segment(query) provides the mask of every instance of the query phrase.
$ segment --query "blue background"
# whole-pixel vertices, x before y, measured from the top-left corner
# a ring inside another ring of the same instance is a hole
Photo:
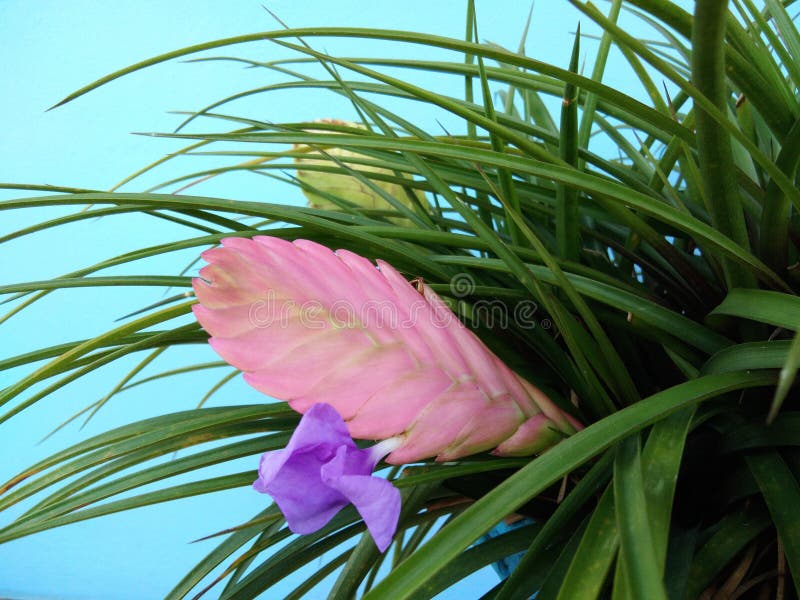
[[[4,89],[0,97],[0,180],[107,189],[134,171],[182,145],[178,142],[134,135],[130,132],[170,131],[182,120],[168,110],[196,110],[225,95],[277,81],[276,75],[230,63],[166,63],[124,78],[50,113],[44,110],[80,86],[115,70],[154,55],[198,42],[278,28],[258,2],[195,0],[38,1],[6,0],[0,2],[0,53],[4,58]],[[247,520],[262,508],[266,498],[244,488],[145,508],[79,523],[0,545],[0,595],[16,598],[115,599],[160,597],[219,540],[190,544],[192,540]],[[70,385],[0,426],[0,482],[8,479],[25,467],[75,442],[131,420],[191,408],[223,372],[183,375],[119,394],[82,429],[78,420],[42,443],[37,443],[54,427],[110,390],[138,361],[132,358]],[[0,284],[46,279],[133,249],[193,235],[188,230],[145,216],[125,216],[85,222],[0,244]],[[154,289],[106,288],[57,292],[0,326],[0,359],[49,345],[98,334],[114,326],[116,318],[162,298]],[[344,25],[415,30],[462,38],[465,27],[465,1],[345,2],[277,0],[268,4],[290,26]],[[345,101],[321,92],[293,91],[260,96],[228,107],[227,111],[277,122],[331,117],[353,119],[354,113]],[[566,67],[579,16],[565,0],[537,3],[526,49],[530,56]],[[302,203],[298,190],[255,175],[221,177],[194,189],[190,193],[275,202]],[[480,37],[516,50],[529,7],[526,1],[478,1]],[[313,39],[313,47],[344,55],[433,56],[429,49],[346,40]],[[192,250],[101,273],[175,274],[194,259],[198,251]],[[462,122],[418,104],[404,103],[403,114],[428,131],[463,132]],[[204,347],[167,353],[141,374],[145,377],[179,365],[215,359]],[[49,209],[0,213],[0,235],[68,211]],[[186,158],[122,189],[136,192],[169,177],[206,167],[210,162]],[[213,398],[212,406],[260,402],[259,394],[236,380]],[[498,581],[488,568],[441,597],[476,597]],[[288,55],[284,49],[266,42],[216,52],[266,60]],[[415,81],[453,95],[463,94],[463,79],[419,75]],[[251,460],[207,470],[218,475],[256,467]],[[620,88],[631,81],[621,69],[612,67],[605,81]],[[586,39],[581,56],[590,72],[597,41]],[[24,372],[0,372],[0,387],[10,384]],[[17,507],[0,514],[0,527],[22,511]],[[197,123],[194,131],[214,129],[214,123]],[[583,18],[584,33],[597,30]],[[311,597],[325,597],[320,588]],[[197,475],[167,483],[197,479]]]

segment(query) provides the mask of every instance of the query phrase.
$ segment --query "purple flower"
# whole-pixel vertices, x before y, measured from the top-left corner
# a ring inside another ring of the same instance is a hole
[[[268,452],[262,455],[259,468],[259,477],[253,484],[254,490],[271,495],[283,513],[291,531],[298,534],[309,534],[322,528],[347,504],[352,503],[363,519],[380,551],[384,552],[391,542],[397,526],[400,509],[400,493],[390,481],[371,475],[381,458],[398,446],[400,442],[397,438],[392,438],[365,450],[358,449],[339,413],[331,405],[320,403],[311,407],[304,415],[285,449]]]

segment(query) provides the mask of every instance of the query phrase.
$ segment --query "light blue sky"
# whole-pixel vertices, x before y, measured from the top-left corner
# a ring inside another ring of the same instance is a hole
[[[0,53],[4,58],[5,87],[0,99],[0,181],[40,183],[107,189],[132,172],[180,146],[174,142],[129,134],[136,131],[170,131],[181,119],[165,111],[199,109],[217,98],[275,80],[270,74],[229,63],[164,64],[117,81],[66,106],[43,112],[65,95],[100,76],[150,56],[202,41],[277,28],[259,1],[169,0],[117,0],[105,4],[90,0],[3,0],[0,4]],[[267,500],[246,488],[88,521],[0,546],[0,596],[85,599],[160,598],[215,542],[188,545],[190,540],[248,520]],[[61,391],[0,426],[0,480],[4,481],[24,467],[76,441],[136,418],[191,408],[217,378],[212,374],[185,376],[118,396],[83,431],[72,425],[40,445],[36,443],[56,425],[108,391],[135,362],[126,362]],[[0,246],[0,284],[49,278],[138,247],[175,239],[184,233],[172,226],[143,216],[82,223],[59,231],[31,236]],[[107,330],[116,318],[159,299],[153,290],[106,289],[57,293],[0,327],[0,358]],[[276,0],[268,6],[291,26],[347,25],[416,30],[457,37],[463,36],[465,1],[419,1],[393,2]],[[567,65],[578,15],[565,0],[539,1],[526,47],[531,56],[560,65]],[[354,116],[344,102],[317,92],[281,92],[234,105],[230,109],[275,121]],[[480,36],[511,48],[517,47],[529,6],[524,1],[478,0]],[[297,190],[273,185],[263,177],[245,176],[216,181],[196,190],[205,194],[275,202],[301,202]],[[341,40],[316,40],[315,46],[344,55],[382,54],[406,56],[421,49]],[[173,275],[194,258],[194,252],[154,260],[126,272]],[[438,131],[437,118],[453,132],[464,129],[456,120],[417,106],[404,105],[404,114],[431,131]],[[0,235],[64,211],[2,213]],[[216,405],[259,402],[259,394],[237,382],[214,399]],[[284,50],[265,42],[225,51],[267,60],[287,55]],[[133,191],[204,164],[184,161],[124,189]],[[205,349],[198,348],[167,358],[148,375],[193,359],[200,361],[213,358]],[[422,83],[459,94],[462,83],[428,76]],[[474,593],[496,583],[491,571],[476,580]],[[212,471],[221,474],[256,467],[247,461]],[[597,43],[587,39],[583,53],[589,70]],[[608,81],[621,87],[628,76],[612,68]],[[0,373],[0,386],[9,384],[20,372]],[[0,513],[0,526],[19,512]],[[448,597],[468,597],[474,594],[462,590]],[[597,31],[583,19],[584,32]]]

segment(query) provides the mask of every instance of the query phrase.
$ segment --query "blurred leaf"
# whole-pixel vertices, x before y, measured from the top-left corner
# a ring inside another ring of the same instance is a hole
[[[778,452],[765,450],[749,454],[746,459],[749,468],[756,480],[767,504],[782,544],[788,566],[794,581],[795,589],[800,589],[800,523],[797,518],[797,508],[800,503],[800,485]]]
[[[711,314],[730,315],[750,320],[762,322],[794,331],[800,329],[800,298],[792,295],[762,290],[735,289],[730,291],[723,302],[713,310]]]
[[[800,366],[800,333],[796,333],[787,351],[785,360],[780,372],[778,382],[767,419],[768,424],[772,423],[778,414],[783,403],[786,398],[795,379],[797,371]]]

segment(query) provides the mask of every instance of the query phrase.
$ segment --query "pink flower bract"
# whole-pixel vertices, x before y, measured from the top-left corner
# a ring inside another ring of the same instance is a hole
[[[193,307],[197,319],[211,336],[210,343],[223,359],[244,372],[245,379],[259,391],[285,401],[302,414],[321,401],[333,405],[345,421],[353,438],[382,439],[399,436],[402,444],[387,457],[387,462],[399,465],[434,456],[444,461],[492,449],[504,456],[529,455],[544,450],[581,426],[553,403],[544,393],[509,369],[472,331],[468,330],[427,285],[419,291],[386,262],[369,260],[346,250],[334,251],[308,240],[289,241],[260,235],[252,239],[230,237],[201,256],[208,262],[193,283],[199,304]]]

